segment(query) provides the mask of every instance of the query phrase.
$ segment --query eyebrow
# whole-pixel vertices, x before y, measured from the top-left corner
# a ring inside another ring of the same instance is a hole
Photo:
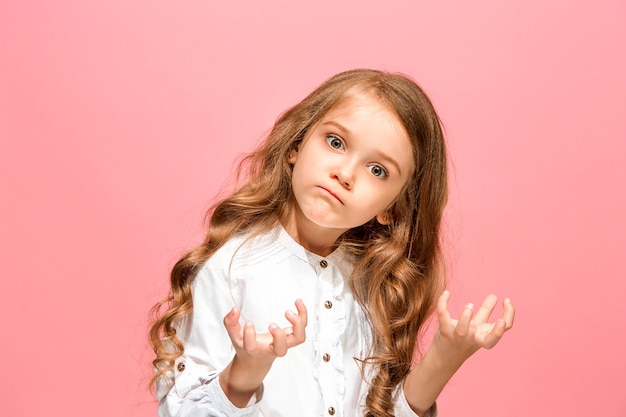
[[[400,175],[402,174],[399,163],[393,158],[380,150],[375,150],[375,152],[379,158],[388,163],[394,166]],[[322,123],[322,126],[327,125],[331,125],[343,132],[344,135],[349,136],[354,136],[352,132],[347,128],[341,124],[337,122],[333,121],[326,121]]]

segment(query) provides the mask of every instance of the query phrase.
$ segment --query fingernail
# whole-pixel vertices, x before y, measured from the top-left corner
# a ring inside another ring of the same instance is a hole
[[[505,303],[510,304],[511,302],[512,301],[508,298],[507,297],[504,301]]]
[[[269,325],[269,329],[272,330],[276,329],[278,326],[274,323],[273,323]]]
[[[446,296],[450,296],[448,295],[450,294],[448,290],[446,290],[442,293]]]
[[[467,309],[469,310],[473,310],[474,308],[474,307],[473,303],[468,303],[466,306]]]

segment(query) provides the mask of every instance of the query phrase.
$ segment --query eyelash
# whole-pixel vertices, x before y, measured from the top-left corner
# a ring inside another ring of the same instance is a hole
[[[326,140],[329,146],[334,149],[344,149],[344,144],[342,139],[335,135],[330,134],[326,136]],[[376,164],[371,165],[367,167],[376,178],[387,178],[388,174],[387,170],[383,166]],[[377,175],[371,170],[375,168],[380,169],[380,175]],[[342,147],[337,147],[333,146],[333,142],[340,145]]]
[[[378,178],[386,178],[388,175],[388,173],[386,169],[380,165],[372,165],[368,166],[368,168],[373,175]],[[380,169],[380,170],[383,175],[376,175],[372,170],[373,168],[377,168]]]
[[[337,136],[330,134],[326,136],[326,140],[329,146],[334,149],[342,149],[344,146],[343,141]],[[332,145],[331,142],[336,141],[334,140],[338,141],[341,146],[341,148],[338,148]]]

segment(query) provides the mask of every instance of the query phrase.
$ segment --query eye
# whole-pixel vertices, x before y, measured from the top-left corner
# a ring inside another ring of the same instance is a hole
[[[332,135],[328,135],[326,138],[327,142],[333,149],[337,149],[340,150],[344,148],[343,143],[341,139],[336,136]]]
[[[368,168],[373,175],[379,178],[384,178],[388,176],[386,169],[379,165],[372,165],[368,167]]]

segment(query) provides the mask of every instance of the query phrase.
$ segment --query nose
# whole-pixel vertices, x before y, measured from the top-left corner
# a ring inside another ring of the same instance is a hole
[[[346,165],[340,166],[335,169],[332,174],[332,178],[341,184],[341,186],[348,190],[352,188],[354,182],[353,167],[347,164]]]

